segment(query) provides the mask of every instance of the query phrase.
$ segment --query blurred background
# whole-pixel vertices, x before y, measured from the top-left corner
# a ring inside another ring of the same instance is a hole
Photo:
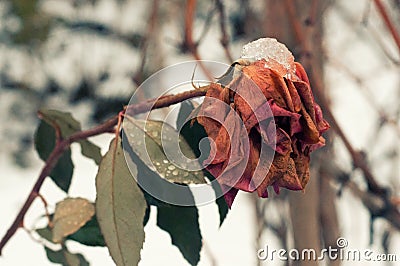
[[[284,191],[279,195],[264,200],[245,193],[240,193],[222,227],[218,228],[218,211],[215,205],[200,206],[200,221],[203,238],[200,265],[318,265],[317,262],[259,261],[256,252],[267,245],[270,249],[313,248],[318,251],[330,246],[335,248],[338,237],[344,237],[352,249],[372,249],[376,254],[400,254],[400,0],[395,0],[306,0],[260,1],[230,0],[183,1],[179,0],[1,0],[0,5],[0,157],[0,198],[1,206],[0,235],[4,234],[27,196],[43,164],[33,148],[33,137],[38,121],[36,110],[46,107],[71,112],[87,128],[120,111],[140,84],[153,73],[172,64],[195,59],[206,59],[230,64],[239,57],[242,45],[261,37],[274,37],[287,46],[307,70],[315,96],[332,128],[328,133],[326,147],[313,154],[310,182],[305,193]],[[169,235],[155,226],[154,210],[145,229],[146,236],[140,265],[188,265],[177,248],[171,245]],[[0,260],[0,265],[52,265],[36,238],[20,229],[6,247]],[[73,144],[74,178],[69,195],[95,199],[94,179],[96,174],[96,165],[79,154],[79,147]],[[72,251],[82,251],[91,265],[114,265],[106,249],[86,247],[76,243],[67,243]],[[49,180],[41,191],[51,208],[66,195]],[[37,227],[44,210],[41,202],[35,202],[26,218],[25,225],[28,231]],[[319,265],[400,265],[395,262],[365,262],[323,260]],[[105,150],[112,136],[100,136],[91,139]],[[143,100],[155,91],[142,94]]]

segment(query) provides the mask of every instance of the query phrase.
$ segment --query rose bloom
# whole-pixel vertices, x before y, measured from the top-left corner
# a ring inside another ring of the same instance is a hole
[[[197,121],[203,126],[209,138],[213,140],[209,157],[204,162],[206,168],[218,181],[223,191],[226,202],[230,208],[239,189],[248,192],[257,191],[259,197],[268,197],[267,187],[272,186],[277,194],[280,187],[292,190],[303,190],[309,179],[309,169],[310,153],[320,147],[324,146],[325,141],[321,134],[329,129],[329,124],[324,120],[321,109],[314,99],[307,76],[303,68],[299,63],[295,63],[296,69],[296,75],[287,76],[285,71],[279,68],[267,67],[266,61],[262,59],[242,66],[240,73],[235,73],[231,81],[225,86],[218,83],[211,84],[197,117]]]

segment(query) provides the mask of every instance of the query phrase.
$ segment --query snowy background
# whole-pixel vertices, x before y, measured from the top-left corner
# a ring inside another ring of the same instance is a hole
[[[127,1],[121,6],[110,0],[100,0],[93,4],[82,1],[48,1],[38,1],[41,12],[38,16],[44,20],[52,16],[61,21],[48,32],[50,37],[39,46],[35,41],[28,45],[31,49],[20,48],[10,36],[21,29],[22,23],[18,16],[10,15],[11,1],[0,1],[0,67],[1,71],[0,104],[2,111],[0,118],[0,170],[0,208],[1,212],[0,235],[4,234],[15,217],[34,183],[43,164],[34,150],[32,140],[37,123],[36,110],[43,107],[72,112],[86,129],[109,114],[103,113],[100,105],[121,107],[138,85],[131,79],[142,63],[141,50],[133,45],[135,39],[129,41],[123,36],[144,36],[148,27],[148,12],[151,1]],[[340,125],[355,148],[367,151],[372,168],[380,183],[391,187],[395,197],[400,197],[400,156],[399,103],[400,99],[399,52],[370,1],[353,1],[339,0],[324,13],[325,83],[331,97],[333,111]],[[204,244],[199,265],[257,265],[257,250],[264,247],[256,245],[255,218],[253,200],[248,194],[240,193],[222,227],[218,228],[218,212],[215,204],[200,207],[200,223]],[[183,19],[180,8],[181,1],[166,1],[161,3],[160,15],[164,19],[148,47],[148,56],[144,71],[150,74],[164,66],[193,59],[190,54],[184,54],[177,47],[183,33],[180,25]],[[350,248],[359,249],[369,248],[379,253],[384,253],[380,241],[375,241],[370,245],[370,215],[359,200],[344,188],[342,196],[337,198],[336,204],[338,211],[341,235],[348,240]],[[140,265],[187,265],[179,250],[171,244],[170,236],[155,225],[155,208],[145,229],[146,235]],[[19,230],[6,246],[0,259],[0,265],[55,265],[46,258],[45,250],[36,238],[23,230]],[[83,196],[91,200],[95,199],[95,177],[97,168],[91,160],[82,157],[78,145],[73,145],[74,177],[69,196]],[[199,54],[205,59],[228,63],[222,47],[216,44],[220,37],[217,25],[212,25],[199,46]],[[68,246],[72,252],[82,252],[92,265],[114,265],[105,248],[91,248],[69,241]],[[77,32],[64,25],[77,21],[96,21],[108,26],[120,34],[114,38],[88,31]],[[26,216],[25,225],[29,230],[42,226],[43,204],[37,199]],[[66,196],[48,179],[40,191],[50,204],[50,210]],[[351,159],[340,141],[335,138],[334,147],[336,155],[333,160],[345,170],[352,171]],[[198,4],[201,11],[195,23],[195,34],[201,34],[202,24],[211,5],[205,1]],[[265,230],[260,242],[276,249],[280,248],[280,242],[272,232]],[[400,255],[400,233],[391,229],[390,253]],[[233,57],[238,58],[243,45],[252,39],[238,38],[229,44]],[[381,218],[374,223],[374,238],[379,240],[390,225]],[[112,135],[104,135],[92,139],[105,152]],[[388,122],[377,132],[380,121],[379,115],[382,110],[394,118],[394,124]],[[226,1],[227,14],[240,14],[240,3]],[[351,179],[361,186],[365,186],[361,172],[353,171]],[[249,6],[256,11],[263,5],[260,1],[249,1]],[[86,92],[90,97],[82,97],[84,84],[95,91]],[[367,262],[343,262],[343,265],[367,265]],[[267,262],[262,265],[285,265],[280,261]],[[388,263],[373,262],[369,265],[397,265]],[[84,2],[77,6],[71,3]]]

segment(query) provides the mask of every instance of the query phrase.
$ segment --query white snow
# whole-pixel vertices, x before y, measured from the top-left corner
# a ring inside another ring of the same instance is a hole
[[[274,38],[261,38],[251,42],[243,46],[241,54],[241,59],[253,60],[257,61],[262,59],[266,60],[265,67],[277,70],[277,64],[283,67],[285,73],[281,73],[288,76],[296,74],[295,73],[294,57],[285,45],[279,42]]]

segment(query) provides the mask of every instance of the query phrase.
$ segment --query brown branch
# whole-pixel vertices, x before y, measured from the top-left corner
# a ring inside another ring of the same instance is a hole
[[[254,208],[255,234],[255,241],[256,247],[261,247],[262,245],[261,241],[262,239],[262,234],[264,230],[264,209],[261,205],[261,203],[256,195],[258,195],[254,193],[250,195],[250,199],[252,200],[252,204]],[[258,260],[257,266],[261,266],[261,260]]]
[[[210,248],[208,244],[203,238],[202,243],[202,247],[204,250],[205,254],[207,254],[210,261],[210,266],[215,266],[219,265],[217,263],[216,257],[211,247]]]
[[[59,141],[56,145],[46,161],[38,178],[22,207],[8,230],[0,242],[0,256],[1,256],[3,248],[20,227],[23,227],[23,221],[26,214],[34,200],[38,197],[40,189],[47,176],[49,176],[59,159],[66,150],[68,150],[71,144],[77,141],[105,133],[112,132],[119,120],[119,115],[116,115],[102,124],[84,131],[77,132],[68,137]],[[146,101],[146,102],[128,106],[125,110],[130,115],[134,115],[146,112],[155,109],[166,107],[183,101],[189,99],[197,97],[204,96],[209,86],[205,86],[198,89],[184,92],[174,95],[170,95]]]
[[[376,182],[377,178],[373,174],[370,169],[363,153],[357,150],[353,147],[335,118],[332,112],[328,101],[324,93],[323,88],[324,88],[321,76],[317,74],[317,69],[311,65],[309,69],[310,70],[311,82],[313,85],[315,95],[319,102],[325,114],[333,129],[343,142],[351,157],[354,165],[362,171],[368,186],[367,191],[361,191],[355,183],[348,180],[347,183],[352,192],[360,198],[363,203],[368,209],[372,215],[383,217],[395,226],[395,227],[400,228],[400,213],[396,205],[392,204],[386,189]],[[297,32],[296,37],[300,37],[297,40],[303,52],[307,52],[309,48],[303,40],[304,32]],[[296,29],[302,29],[302,26],[299,21],[293,18],[290,23],[294,23],[293,28]],[[291,16],[295,16],[295,9],[292,8],[291,12]],[[311,35],[304,35],[308,38],[311,39]],[[285,2],[289,3],[291,0],[287,0]],[[313,51],[312,49],[308,51]]]
[[[313,0],[311,4],[311,5],[308,18],[307,17],[306,24],[308,26],[314,26],[316,22],[319,8],[319,5],[320,1],[318,0]]]
[[[51,126],[53,127],[55,131],[56,143],[57,143],[62,140],[63,137],[62,136],[61,129],[58,124],[53,121],[49,121],[51,122]],[[43,119],[43,115],[41,111],[38,111],[37,114],[40,119]]]
[[[46,200],[43,195],[42,195],[38,193],[37,195],[36,193],[37,198],[38,196],[42,202],[44,206],[45,212],[46,218],[47,216],[49,226],[51,227],[53,226],[52,223],[51,217],[50,213],[48,209],[48,204]]]
[[[348,179],[348,174],[345,173],[335,165],[331,164],[329,168],[326,173],[328,178],[336,177],[334,181],[339,181],[347,188],[357,197],[360,199],[363,204],[369,211],[373,216],[380,217],[384,218],[395,227],[400,230],[400,213],[397,206],[387,197],[382,197],[365,190],[360,189],[358,185],[353,181]]]
[[[377,180],[370,170],[365,158],[361,152],[354,149],[352,145],[337,122],[330,108],[329,103],[324,94],[323,89],[324,88],[322,78],[316,72],[314,67],[309,66],[308,70],[310,70],[311,82],[313,84],[314,92],[328,120],[338,136],[340,137],[352,158],[354,166],[362,170],[364,177],[367,182],[370,191],[377,194],[386,194],[386,190],[375,181]],[[305,41],[302,25],[301,24],[297,17],[296,11],[292,0],[285,0],[285,4],[288,9],[290,20],[292,26],[296,33],[295,36],[300,46],[303,51],[302,54],[308,54],[308,51],[312,51]],[[307,35],[309,39],[312,36]],[[309,31],[308,34],[312,34]]]
[[[211,27],[212,20],[214,16],[216,11],[216,7],[211,7],[209,11],[207,12],[207,16],[204,23],[203,28],[199,37],[196,42],[196,44],[198,47],[205,38],[209,31]]]
[[[367,27],[369,32],[372,36],[374,41],[375,41],[382,51],[391,62],[396,65],[400,65],[400,61],[397,59],[395,57],[392,53],[388,48],[385,42],[382,38],[381,34],[373,27],[369,27],[367,23],[365,18],[364,17],[361,23],[365,26],[363,27]],[[337,14],[341,16],[348,24],[351,28],[350,30],[358,30],[360,29],[356,26],[360,23],[359,22],[358,20],[354,18],[352,14],[350,14],[348,10],[342,6],[338,4],[337,3],[334,7],[338,10]],[[341,50],[345,47],[337,49],[337,50]],[[348,45],[345,41],[344,44],[346,46]],[[360,31],[360,33],[364,33],[362,32]]]
[[[372,89],[368,87],[368,83],[352,71],[350,67],[338,60],[333,57],[328,55],[327,58],[332,64],[336,66],[338,70],[343,72],[349,77],[356,83],[358,84],[357,89],[358,87],[366,100],[379,116],[382,121],[386,122],[394,128],[398,136],[400,136],[400,127],[397,121],[389,116],[384,109],[379,106],[375,101],[375,99],[371,93]]]
[[[323,84],[321,77],[315,74],[315,69],[311,67],[311,81],[314,85],[314,92],[325,114],[333,129],[343,142],[351,157],[354,165],[362,171],[368,186],[368,191],[361,191],[355,183],[348,180],[348,185],[354,194],[357,195],[368,209],[372,215],[376,215],[384,218],[397,228],[400,228],[400,213],[396,206],[391,203],[387,189],[383,187],[376,182],[377,179],[371,171],[369,167],[364,154],[353,147],[336,120],[330,108],[330,106],[322,90]]]
[[[216,0],[216,3],[217,9],[219,13],[219,17],[221,36],[222,34],[220,42],[222,46],[224,49],[226,56],[229,61],[229,62],[233,62],[233,58],[229,49],[229,38],[226,29],[226,22],[225,9],[222,1],[220,0]]]
[[[342,129],[336,120],[332,112],[328,101],[324,93],[323,88],[324,88],[322,79],[315,68],[311,65],[309,69],[310,70],[311,82],[313,85],[315,95],[319,102],[325,114],[333,129],[343,142],[351,157],[354,165],[362,171],[368,186],[368,191],[361,191],[355,184],[349,182],[352,192],[359,196],[363,203],[369,210],[371,214],[383,217],[386,219],[399,229],[400,227],[400,213],[396,206],[391,203],[387,190],[376,182],[377,178],[373,174],[370,169],[363,153],[355,149],[354,148],[344,133]],[[303,51],[308,51],[308,48],[303,41],[304,32],[299,32],[295,35],[299,37],[298,42]],[[290,22],[294,23],[293,28],[298,29],[302,29],[302,26],[299,21],[294,18]],[[295,11],[292,7],[291,16],[295,16]],[[307,38],[311,39],[311,35],[306,35]],[[288,4],[291,0],[286,0]]]
[[[374,2],[381,16],[390,32],[400,52],[400,36],[390,18],[384,6],[381,1],[382,0],[374,0]]]
[[[204,65],[201,60],[202,60],[198,52],[198,45],[193,39],[193,24],[195,17],[196,4],[197,0],[188,0],[187,2],[185,14],[185,35],[184,44],[183,46],[191,53],[195,60],[197,60],[200,67],[210,80],[213,80],[214,78],[208,70]]]
[[[196,54],[197,49],[197,45],[193,40],[193,23],[195,15],[196,4],[196,0],[188,0],[187,3],[185,13],[185,45],[188,50],[194,55]]]
[[[380,186],[376,181],[377,180],[370,170],[365,157],[362,153],[354,148],[340,126],[336,120],[330,108],[328,103],[321,90],[322,82],[319,77],[317,77],[312,73],[312,83],[314,83],[314,92],[319,101],[320,105],[324,107],[322,108],[325,114],[333,129],[340,138],[344,144],[349,153],[352,158],[354,166],[361,169],[367,182],[369,190],[376,194],[386,194],[386,189]]]
[[[374,41],[376,41],[377,45],[381,48],[382,51],[385,55],[394,65],[399,66],[400,66],[400,60],[396,58],[388,48],[382,37],[378,32],[377,30],[371,27],[369,27],[369,31],[372,36]]]
[[[146,31],[146,34],[141,44],[141,62],[137,72],[136,73],[133,78],[133,81],[139,86],[143,81],[144,75],[144,69],[147,58],[147,52],[150,41],[151,40],[153,39],[154,34],[154,30],[157,24],[158,13],[159,7],[159,0],[154,0],[153,2],[152,9],[149,16],[148,23]],[[143,91],[139,91],[140,95],[143,100],[144,98]]]
[[[288,11],[288,17],[292,26],[293,32],[294,30],[295,37],[297,41],[300,45],[303,45],[304,41],[303,34],[302,26],[298,20],[297,19],[296,8],[294,4],[293,0],[284,0],[285,9]]]
[[[319,213],[321,230],[320,230],[323,242],[324,247],[327,248],[330,246],[335,246],[337,240],[341,235],[337,208],[335,202],[337,195],[335,189],[331,186],[330,182],[330,178],[324,170],[325,165],[322,160],[327,159],[332,155],[326,153],[325,156],[320,153],[321,157],[320,158],[318,173],[320,177],[319,180],[319,197]],[[338,266],[340,265],[339,261],[330,258],[330,263],[327,264],[330,266]]]
[[[304,37],[304,35],[301,22],[298,19],[298,17],[296,13],[296,9],[295,4],[293,0],[284,0],[285,9],[287,10],[290,23],[291,23],[295,38],[300,46],[302,47],[301,56],[302,57],[309,54],[310,50],[308,46]]]
[[[204,86],[193,90],[184,92],[174,95],[169,95],[163,96],[157,99],[152,99],[145,102],[128,106],[126,110],[126,114],[132,116],[138,114],[143,113],[150,110],[157,109],[169,106],[183,101],[192,98],[203,96],[207,93],[208,86]]]

